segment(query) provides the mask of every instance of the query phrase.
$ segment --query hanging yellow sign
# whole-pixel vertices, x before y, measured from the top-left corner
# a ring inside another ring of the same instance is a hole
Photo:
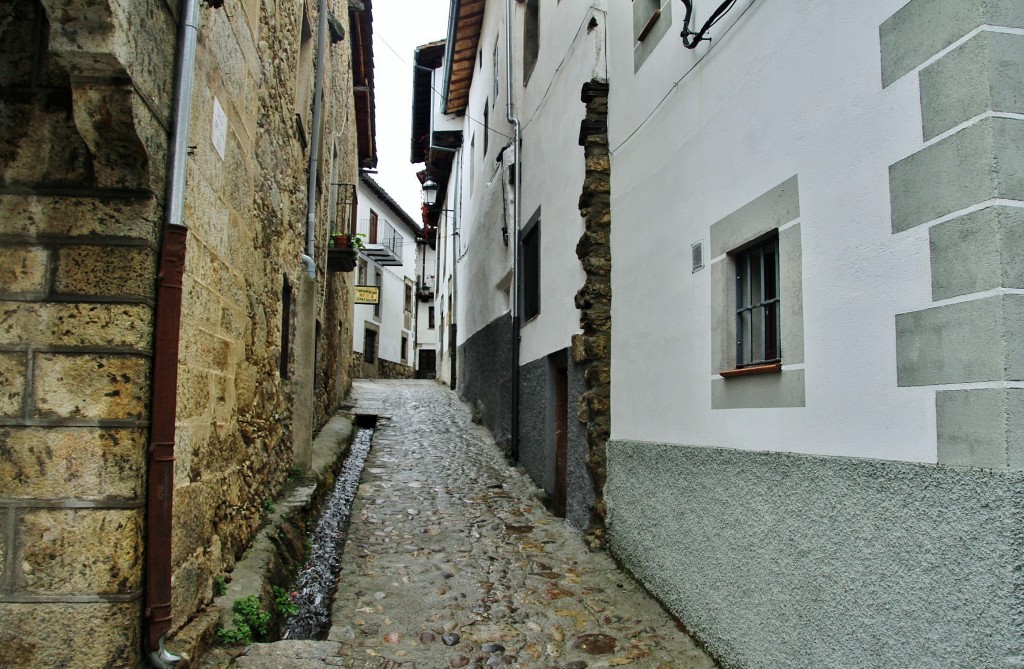
[[[364,304],[375,305],[379,304],[380,298],[380,286],[358,285],[355,288],[355,304]]]

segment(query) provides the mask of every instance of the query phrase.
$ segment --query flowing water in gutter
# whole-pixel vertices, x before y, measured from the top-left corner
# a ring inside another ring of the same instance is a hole
[[[347,537],[351,510],[365,461],[371,447],[373,429],[365,428],[359,429],[334,487],[324,505],[322,513],[310,535],[311,545],[305,566],[297,577],[291,598],[299,610],[281,624],[281,639],[323,640],[327,636],[331,621],[331,608],[342,560],[342,555]]]

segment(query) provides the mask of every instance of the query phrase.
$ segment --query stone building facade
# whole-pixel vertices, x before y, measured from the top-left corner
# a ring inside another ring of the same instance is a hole
[[[352,275],[327,271],[327,228],[347,219],[335,184],[355,184],[359,166],[374,163],[369,1],[351,11],[346,1],[330,0],[331,25],[325,50],[323,123],[314,200],[313,273],[304,264],[319,5],[313,0],[227,0],[200,5],[186,166],[184,220],[189,233],[167,235],[168,159],[175,112],[175,67],[180,22],[189,2],[169,0],[6,0],[0,3],[0,402],[0,654],[6,667],[137,666],[152,648],[154,630],[170,639],[212,599],[212,584],[244,551],[292,468],[308,466],[308,444],[350,386]],[[170,409],[174,468],[169,536],[153,531],[147,460],[155,444],[154,416]],[[156,329],[164,303],[157,293],[159,274],[183,263],[177,351],[157,350]],[[153,401],[168,376],[153,366],[160,354],[171,355],[170,400]],[[155,579],[166,580],[170,601],[156,607],[144,604]],[[160,551],[169,568],[144,567]],[[368,104],[354,105],[355,79]]]

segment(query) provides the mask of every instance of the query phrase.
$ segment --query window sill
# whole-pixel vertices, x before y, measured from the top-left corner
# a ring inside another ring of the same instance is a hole
[[[725,378],[731,378],[764,374],[781,373],[782,369],[782,362],[771,363],[720,371],[719,375]]]

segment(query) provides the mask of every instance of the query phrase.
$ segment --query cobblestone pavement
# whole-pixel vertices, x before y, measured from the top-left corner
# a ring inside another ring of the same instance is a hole
[[[352,393],[357,413],[378,413],[382,416],[357,496],[328,641],[291,641],[255,645],[235,663],[246,669],[349,667],[388,669],[426,669],[503,667],[575,669],[626,666],[655,669],[709,669],[715,666],[642,589],[621,572],[607,554],[588,552],[580,536],[546,510],[531,480],[505,461],[486,429],[472,423],[468,408],[449,390],[431,381],[357,381]]]

